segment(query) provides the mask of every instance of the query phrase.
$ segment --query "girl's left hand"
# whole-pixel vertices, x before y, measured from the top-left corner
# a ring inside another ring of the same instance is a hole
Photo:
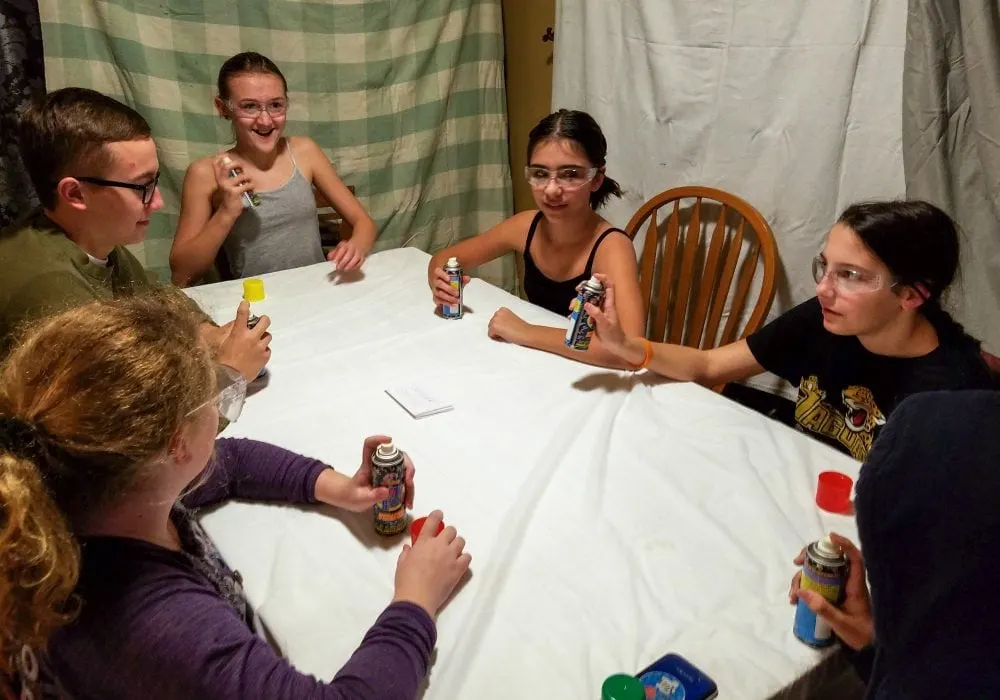
[[[349,272],[360,268],[365,259],[367,252],[351,240],[341,241],[327,256],[327,260],[335,263],[337,272]]]
[[[363,447],[362,462],[356,473],[348,479],[345,474],[336,491],[336,495],[328,500],[331,504],[353,512],[362,512],[372,507],[377,503],[389,497],[390,492],[388,487],[373,488],[371,481],[371,458],[378,445],[390,441],[389,436],[377,435],[366,438]],[[404,506],[408,509],[412,508],[414,495],[414,466],[408,455],[403,451],[405,471],[405,483]]]
[[[507,308],[502,307],[495,312],[489,323],[488,330],[489,337],[497,340],[501,340],[518,344],[523,344],[523,340],[531,326]]]

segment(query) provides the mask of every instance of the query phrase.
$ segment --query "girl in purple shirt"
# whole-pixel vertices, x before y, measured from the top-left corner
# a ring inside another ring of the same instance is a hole
[[[45,320],[24,337],[0,370],[0,670],[14,698],[208,698],[231,699],[330,698],[413,699],[426,675],[436,636],[434,616],[470,566],[463,539],[449,526],[436,538],[433,522],[413,547],[405,546],[397,566],[394,598],[365,636],[357,650],[329,684],[297,671],[256,632],[254,614],[244,595],[239,574],[228,567],[193,515],[194,509],[230,498],[328,504],[361,512],[389,494],[371,487],[367,456],[386,436],[366,439],[360,469],[350,477],[314,460],[253,440],[215,439],[220,416],[235,421],[242,407],[247,385],[239,374],[215,364],[199,339],[196,319],[181,301],[166,293],[158,296],[92,303]],[[412,494],[413,465],[407,461],[407,494]]]

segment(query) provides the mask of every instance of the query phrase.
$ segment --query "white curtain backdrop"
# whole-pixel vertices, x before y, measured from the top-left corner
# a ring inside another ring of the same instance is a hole
[[[779,247],[783,275],[771,317],[815,294],[809,264],[841,209],[859,199],[903,197],[905,189],[902,154],[902,81],[907,12],[907,0],[558,0],[553,106],[588,110],[601,125],[609,141],[608,174],[621,182],[627,196],[603,212],[616,224],[624,225],[637,208],[652,195],[676,185],[695,184],[715,186],[742,196],[758,208],[773,226]],[[975,282],[966,278],[960,293],[967,293]]]
[[[997,0],[910,0],[903,82],[903,155],[908,195],[929,200],[951,212],[964,235],[962,276],[952,298],[970,332],[985,340],[987,348],[1000,355],[1000,12]]]

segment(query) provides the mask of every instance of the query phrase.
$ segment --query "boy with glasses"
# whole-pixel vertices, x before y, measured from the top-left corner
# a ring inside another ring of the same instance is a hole
[[[158,188],[159,164],[149,125],[135,110],[94,90],[64,87],[28,108],[22,118],[18,144],[42,207],[0,235],[0,259],[5,263],[0,282],[0,354],[6,354],[13,342],[13,334],[21,323],[91,300],[127,296],[148,291],[157,284],[125,246],[143,241],[152,214],[164,205]],[[209,342],[219,349],[221,360],[252,380],[269,360],[267,321],[250,330],[244,321],[220,329],[207,322],[202,326]]]

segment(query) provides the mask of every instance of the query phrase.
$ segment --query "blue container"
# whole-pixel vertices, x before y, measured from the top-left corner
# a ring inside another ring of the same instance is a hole
[[[800,589],[815,591],[832,604],[836,605],[841,601],[846,577],[847,560],[842,551],[827,537],[811,544],[807,548],[800,583]],[[810,609],[803,600],[797,601],[793,630],[795,636],[805,644],[815,647],[824,647],[833,643],[833,635],[829,624]]]

